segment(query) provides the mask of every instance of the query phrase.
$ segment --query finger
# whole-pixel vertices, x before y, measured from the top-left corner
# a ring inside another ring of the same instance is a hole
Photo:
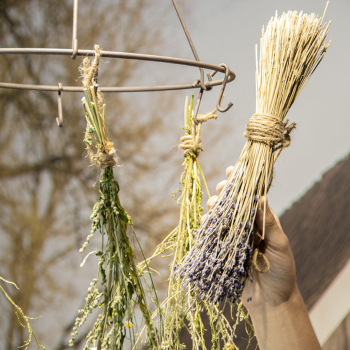
[[[202,216],[200,221],[200,225],[203,224],[203,223],[206,219],[207,214],[206,214]]]
[[[218,197],[219,196],[213,196],[209,198],[207,202],[207,210],[209,211],[210,209],[215,203]]]
[[[234,169],[234,166],[229,166],[226,170],[226,176],[229,177],[230,177],[231,174]]]
[[[219,195],[226,184],[227,182],[227,180],[222,180],[224,181],[219,182],[216,187],[216,191],[218,195]]]
[[[261,197],[258,203],[256,219],[256,223],[261,232],[263,232],[264,224],[264,208],[266,204],[265,223],[265,237],[266,245],[275,248],[279,248],[283,249],[290,245],[287,237],[284,233],[279,220],[277,216],[269,206],[268,204],[267,197]]]

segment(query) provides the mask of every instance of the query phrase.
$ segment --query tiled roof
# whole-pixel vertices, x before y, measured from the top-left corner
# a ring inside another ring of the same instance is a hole
[[[290,241],[296,264],[298,287],[309,310],[346,263],[350,256],[350,155],[343,160],[339,162],[331,169],[325,173],[320,181],[316,183],[280,217],[281,224]]]

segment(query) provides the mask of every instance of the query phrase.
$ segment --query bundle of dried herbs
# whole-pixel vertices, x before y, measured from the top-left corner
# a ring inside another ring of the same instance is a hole
[[[173,260],[171,264],[171,273],[168,286],[167,298],[162,304],[162,308],[164,324],[161,335],[162,349],[180,350],[186,347],[180,340],[180,332],[185,327],[192,339],[192,350],[207,349],[204,337],[206,330],[204,326],[203,317],[206,312],[210,326],[212,343],[211,349],[222,349],[222,343],[226,344],[226,349],[237,349],[234,344],[235,330],[238,323],[226,318],[220,310],[218,303],[210,306],[206,301],[200,305],[197,296],[197,292],[188,288],[184,291],[181,286],[182,280],[174,278],[174,273],[183,259],[193,247],[195,240],[193,233],[199,228],[203,208],[201,204],[203,192],[200,177],[201,175],[209,196],[209,191],[198,159],[199,153],[204,150],[201,145],[201,133],[202,123],[210,119],[216,119],[216,109],[205,115],[197,115],[198,125],[194,123],[192,114],[193,110],[193,94],[190,103],[188,97],[186,99],[184,113],[184,125],[185,135],[181,137],[181,143],[179,147],[183,149],[185,159],[183,164],[184,171],[181,177],[179,189],[171,194],[176,200],[176,194],[181,193],[177,201],[180,208],[180,217],[178,226],[158,245],[154,254],[149,258],[148,262],[169,250],[173,250]],[[243,319],[249,323],[247,315],[240,304],[239,314],[236,321],[244,314]],[[250,324],[249,336],[253,337],[254,333]],[[146,266],[144,262],[137,266],[141,270]]]
[[[79,313],[75,323],[70,344],[72,346],[78,328],[82,326],[91,312],[96,308],[104,309],[99,315],[92,329],[87,335],[85,349],[87,350],[97,342],[97,349],[116,349],[121,350],[126,339],[130,341],[132,347],[138,334],[135,308],[140,310],[147,330],[147,347],[151,349],[158,349],[157,332],[152,320],[147,304],[145,291],[141,281],[142,276],[138,272],[135,262],[135,256],[127,234],[128,227],[133,236],[137,239],[132,228],[132,219],[123,208],[119,199],[120,187],[113,174],[113,167],[116,163],[116,152],[112,143],[109,139],[102,94],[99,90],[95,80],[97,75],[100,53],[99,47],[95,46],[96,53],[93,61],[85,58],[81,67],[85,96],[82,100],[83,109],[87,124],[84,141],[91,163],[102,171],[99,181],[99,191],[100,195],[91,213],[92,229],[80,251],[84,251],[95,231],[99,231],[102,236],[102,246],[101,251],[88,253],[82,264],[90,254],[95,253],[99,257],[97,277],[93,279],[88,290],[85,306]],[[146,284],[156,301],[156,294],[153,285]],[[101,280],[101,288],[98,288],[98,280]],[[148,281],[144,279],[144,284]]]
[[[281,151],[290,145],[290,133],[295,127],[294,123],[289,125],[285,116],[323,58],[329,45],[324,43],[330,24],[323,24],[324,15],[320,18],[314,14],[309,15],[290,11],[280,16],[276,16],[271,19],[266,29],[262,31],[262,37],[260,43],[260,62],[256,59],[256,111],[249,121],[244,135],[248,140],[232,173],[216,202],[208,213],[204,222],[195,233],[196,237],[192,250],[187,254],[178,270],[177,276],[183,287],[195,291],[199,299],[215,304],[224,300],[236,301],[241,296],[247,277],[251,275],[251,266],[255,265],[260,273],[268,270],[259,268],[256,259],[261,254],[256,247],[260,238],[264,240],[264,232],[258,233],[254,226],[259,197],[267,194],[272,182],[274,164]]]
[[[15,309],[15,314],[20,325],[23,327],[28,329],[28,338],[20,348],[25,348],[23,349],[27,350],[29,346],[31,343],[33,336],[37,345],[37,349],[40,350],[45,350],[45,347],[39,343],[38,339],[30,325],[29,320],[37,319],[39,317],[33,318],[29,317],[25,315],[24,314],[22,310],[12,299],[6,292],[0,284],[0,289],[8,300],[13,306]],[[14,285],[17,289],[19,289],[16,284],[12,282],[7,280],[0,276],[0,280],[6,283]]]

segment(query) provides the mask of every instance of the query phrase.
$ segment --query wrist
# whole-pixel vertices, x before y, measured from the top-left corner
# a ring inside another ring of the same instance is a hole
[[[252,320],[256,336],[261,350],[306,350],[321,350],[320,346],[309,319],[307,311],[301,296],[297,288],[295,289],[288,299],[278,303],[267,302],[250,308],[249,312]]]
[[[295,282],[288,295],[284,295],[280,293],[269,293],[269,295],[261,295],[260,297],[256,297],[255,301],[251,302],[249,306],[247,304],[247,309],[249,313],[253,320],[261,315],[273,314],[274,313],[284,312],[294,308],[295,306],[300,304],[304,305],[302,298]]]

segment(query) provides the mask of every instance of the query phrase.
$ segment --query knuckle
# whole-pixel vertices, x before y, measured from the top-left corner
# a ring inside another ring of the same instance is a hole
[[[228,180],[224,180],[220,182],[219,182],[216,187],[216,192],[219,193],[221,192],[227,181]]]
[[[277,223],[274,216],[270,213],[266,215],[265,222],[266,226],[272,228],[278,225],[277,224]]]
[[[218,198],[217,196],[213,196],[209,198],[207,202],[208,211],[213,205],[214,205],[217,198]]]
[[[279,245],[282,250],[289,250],[290,246],[289,238],[283,233],[284,234],[279,237]]]
[[[206,219],[206,215],[208,214],[206,214],[202,216],[200,221],[200,225],[202,225]]]
[[[233,166],[230,166],[226,168],[226,176],[229,177],[232,172],[233,168]]]

